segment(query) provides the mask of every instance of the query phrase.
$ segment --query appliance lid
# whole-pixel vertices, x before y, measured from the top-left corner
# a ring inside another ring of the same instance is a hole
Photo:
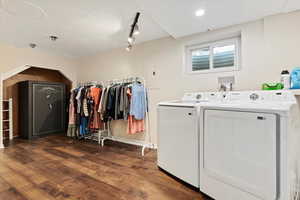
[[[200,102],[198,101],[190,101],[174,100],[176,101],[161,102],[157,105],[160,106],[167,106],[182,107],[194,107],[199,106]]]

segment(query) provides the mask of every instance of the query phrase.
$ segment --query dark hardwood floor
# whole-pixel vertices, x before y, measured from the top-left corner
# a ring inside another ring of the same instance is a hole
[[[107,142],[105,147],[101,148],[95,142],[85,141],[75,141],[63,136],[48,136],[37,140],[29,141],[16,139],[3,150],[0,150],[0,200],[45,200],[50,199],[61,200],[65,199],[96,200],[138,200],[142,199],[161,200],[209,200],[209,198],[177,181],[159,170],[156,165],[156,151],[147,151],[144,159],[140,155],[140,148],[134,146],[111,142]]]

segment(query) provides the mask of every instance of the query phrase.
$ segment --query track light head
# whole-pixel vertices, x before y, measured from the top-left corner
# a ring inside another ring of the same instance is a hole
[[[128,37],[128,43],[131,45],[134,43],[135,39],[132,35],[131,37]]]
[[[139,35],[140,33],[139,26],[137,24],[134,26],[133,35]]]
[[[132,50],[132,45],[129,44],[126,48],[126,52],[127,50],[128,52]]]

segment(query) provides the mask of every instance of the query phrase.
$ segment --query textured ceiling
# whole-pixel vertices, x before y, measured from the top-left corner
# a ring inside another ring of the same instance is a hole
[[[25,0],[0,0],[0,41],[11,44],[18,47],[28,47],[28,43],[36,43],[39,48],[68,56],[77,57],[92,55],[100,51],[126,46],[128,33],[135,14],[138,10],[142,12],[140,23],[141,33],[137,39],[138,43],[172,35],[175,38],[222,27],[246,22],[262,18],[266,16],[296,10],[300,8],[300,0],[228,0],[224,1],[216,0],[128,0]],[[200,8],[205,9],[207,14],[202,17],[195,17],[194,12]],[[49,35],[57,35],[60,39],[55,42],[49,40]]]
[[[38,47],[47,50],[54,51],[59,54],[76,57],[90,55],[104,50],[126,46],[129,30],[134,18],[135,14],[139,9],[135,3],[131,0],[122,1],[118,0],[57,0],[2,0],[0,8],[0,27],[1,25],[0,33],[2,41],[20,47],[28,47],[28,43],[36,43]],[[151,17],[142,14],[139,24],[142,32],[138,37],[136,42],[142,42],[168,36]],[[56,35],[60,38],[55,42],[49,40],[49,35]]]
[[[247,22],[263,18],[267,16],[300,9],[300,0],[184,0],[186,1],[174,0],[140,0],[139,2],[140,6],[146,10],[161,27],[164,27],[164,30],[176,38],[192,34],[220,28],[228,26]],[[199,9],[203,9],[207,12],[203,17],[195,17],[195,11]]]

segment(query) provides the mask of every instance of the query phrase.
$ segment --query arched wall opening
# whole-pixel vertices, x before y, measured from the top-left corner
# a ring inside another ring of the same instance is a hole
[[[69,79],[62,73],[58,70],[56,70],[45,68],[33,67],[29,67],[3,80],[3,92],[2,99],[5,100],[12,98],[13,100],[13,129],[14,137],[18,137],[22,135],[22,130],[20,129],[19,108],[19,92],[18,83],[24,81],[39,81],[54,82],[63,83],[66,85],[67,97],[69,92],[72,87],[72,81]],[[4,138],[8,138],[8,133],[4,131],[3,134]],[[7,114],[3,113],[3,117],[4,119],[8,117]],[[7,129],[5,127],[5,122],[3,125],[3,129]]]

